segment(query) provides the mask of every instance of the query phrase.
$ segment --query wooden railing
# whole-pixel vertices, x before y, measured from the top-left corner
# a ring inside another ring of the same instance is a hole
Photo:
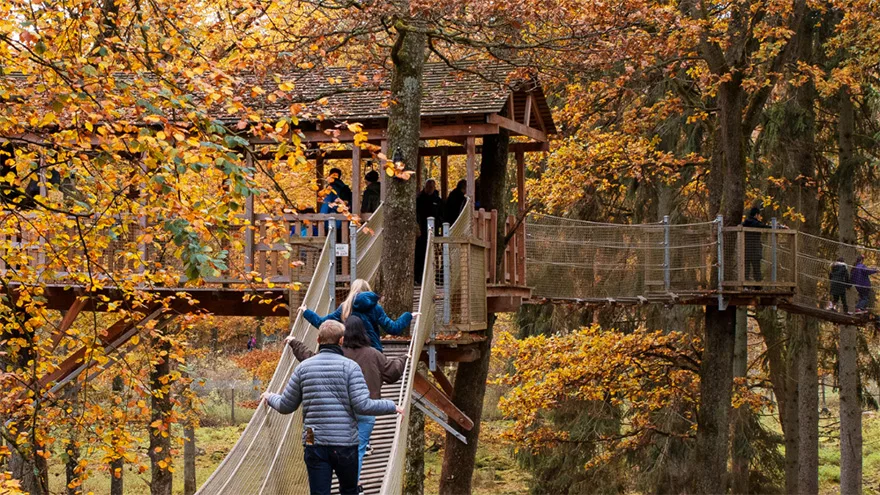
[[[481,209],[474,211],[473,234],[476,238],[487,243],[488,247],[486,251],[487,283],[491,285],[526,287],[525,238],[525,222],[521,222],[517,227],[517,218],[509,215],[505,220],[505,238],[510,237],[508,243],[503,246],[504,252],[500,273],[496,262],[498,246],[504,242],[504,238],[498,239],[497,221],[498,222],[497,210],[487,211]],[[509,234],[515,229],[513,235]]]

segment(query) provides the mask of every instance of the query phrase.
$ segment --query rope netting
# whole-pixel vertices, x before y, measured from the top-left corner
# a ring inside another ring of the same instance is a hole
[[[532,214],[527,219],[526,253],[527,279],[535,297],[553,299],[615,299],[673,293],[684,294],[712,290],[712,272],[717,254],[717,225],[713,222],[678,225],[653,224],[625,225],[578,221],[546,215]]]
[[[843,307],[832,308],[830,271],[834,262],[841,256],[848,275],[853,273],[856,257],[862,255],[867,268],[880,266],[880,250],[847,244],[787,229],[727,227],[720,230],[718,221],[677,225],[657,224],[626,225],[581,221],[532,213],[527,220],[526,248],[528,281],[536,298],[583,300],[619,300],[686,295],[715,294],[719,289],[719,273],[725,293],[758,292],[792,297],[792,303],[803,308],[840,311]],[[854,312],[858,300],[863,299],[859,308],[874,312],[877,308],[873,292],[857,291],[848,285],[849,311]]]

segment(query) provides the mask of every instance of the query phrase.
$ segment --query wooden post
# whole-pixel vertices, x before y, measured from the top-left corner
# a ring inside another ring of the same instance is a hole
[[[235,416],[235,389],[234,386],[231,390],[231,413],[230,411],[231,424],[233,427],[236,423]]]
[[[525,210],[526,206],[525,195],[525,172],[524,151],[518,149],[515,153],[517,180],[517,196],[518,212],[521,213]]]
[[[745,278],[745,241],[743,229],[739,228],[737,232],[737,258],[738,278],[739,286],[743,287],[746,281]]]
[[[441,196],[444,201],[448,198],[448,148],[444,146],[441,150],[440,165]]]
[[[361,200],[362,196],[361,189],[361,167],[360,163],[361,153],[359,146],[353,144],[352,157],[352,197],[351,212],[355,215],[359,215],[361,211]]]
[[[244,255],[245,261],[245,270],[248,274],[254,270],[254,260],[255,214],[254,197],[253,194],[246,196],[245,213],[247,223],[245,233],[245,251]],[[253,167],[253,155],[248,153],[246,160],[249,169]]]
[[[424,157],[420,156],[419,155],[415,169],[416,186],[417,194],[420,192],[423,186],[423,177],[424,161]]]
[[[528,93],[527,99],[525,105],[524,119],[523,124],[528,127],[530,126],[531,113],[533,104],[533,97],[532,93]],[[511,118],[515,118],[512,115]]]
[[[475,137],[471,136],[467,138],[466,145],[467,159],[466,163],[467,175],[467,186],[466,195],[475,203],[475,165],[476,158]]]
[[[385,170],[386,166],[386,161],[391,158],[388,155],[388,140],[381,140],[381,154],[387,158],[385,159],[379,159],[379,171],[381,179],[380,202],[384,202],[386,198],[387,194],[387,182],[388,178],[387,174]]]
[[[315,160],[316,179],[316,183],[318,188],[318,192],[316,192],[316,212],[320,212],[321,205],[322,201],[320,194],[320,190],[322,190],[324,185],[323,181],[324,177],[324,159],[322,154],[320,148],[317,148],[317,154]]]

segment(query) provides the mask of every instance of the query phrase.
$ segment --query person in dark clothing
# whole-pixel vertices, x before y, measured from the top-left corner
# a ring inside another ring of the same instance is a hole
[[[344,356],[354,361],[360,366],[367,384],[371,399],[376,400],[381,399],[381,390],[383,383],[395,383],[402,377],[407,357],[403,356],[388,358],[381,352],[373,348],[363,320],[352,313],[345,321],[345,331],[342,348]],[[375,416],[363,415],[357,415],[359,440],[358,457],[358,470],[359,476],[362,469],[363,461],[375,422]],[[303,362],[316,354],[303,343],[292,336],[288,336],[286,341],[298,361]]]
[[[381,201],[381,184],[379,181],[379,173],[375,169],[366,174],[365,178],[367,183],[362,199],[361,212],[364,213],[374,213],[378,208]]]
[[[858,255],[856,259],[855,265],[852,269],[850,275],[850,282],[855,287],[859,297],[856,307],[856,311],[866,311],[872,303],[873,296],[872,285],[870,276],[878,272],[877,268],[868,268],[864,263],[864,256]]]
[[[848,270],[843,258],[842,257],[837,259],[832,265],[829,275],[831,300],[829,309],[836,309],[838,302],[842,304],[843,312],[848,313],[848,308],[846,294],[850,281]]]
[[[759,283],[762,279],[761,266],[763,251],[761,233],[757,232],[745,232],[744,237],[744,243],[745,275],[747,280],[752,280]],[[771,227],[757,218],[761,211],[759,207],[752,207],[747,218],[741,225],[747,228],[769,228]]]
[[[441,214],[443,206],[439,193],[436,189],[436,183],[434,179],[428,179],[422,191],[418,196],[416,202],[416,210],[420,233],[416,244],[415,267],[414,276],[416,284],[420,284],[422,280],[422,274],[424,267],[425,257],[425,253],[427,246],[428,222],[428,218],[435,217],[435,234],[439,233],[439,229],[442,227],[441,220]]]
[[[397,413],[402,414],[403,410],[390,400],[372,400],[360,365],[345,357],[341,346],[345,330],[341,322],[329,321],[321,325],[318,336],[319,350],[317,355],[298,364],[282,394],[266,392],[260,397],[268,406],[282,414],[290,414],[303,405],[303,432],[304,458],[307,469],[311,494],[330,494],[334,471],[339,482],[339,493],[355,495],[358,491],[357,457],[359,439],[357,415],[387,415]]]
[[[467,184],[466,180],[460,180],[457,184],[454,190],[449,193],[444,208],[443,217],[443,221],[453,225],[458,218],[466,203],[466,192]]]

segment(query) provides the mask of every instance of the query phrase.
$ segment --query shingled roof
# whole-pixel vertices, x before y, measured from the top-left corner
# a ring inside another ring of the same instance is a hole
[[[291,106],[299,105],[298,118],[302,121],[335,120],[360,121],[388,119],[390,104],[390,72],[370,69],[335,67],[261,74],[249,73],[236,75],[236,83],[240,88],[235,95],[247,108],[261,111],[263,118],[271,121],[291,116]],[[422,112],[423,118],[445,117],[449,120],[464,117],[470,122],[482,115],[502,112],[511,94],[522,99],[529,91],[534,97],[535,105],[549,135],[556,132],[551,112],[544,95],[536,80],[511,79],[512,68],[498,64],[469,64],[472,69],[464,70],[454,69],[443,63],[427,63],[424,68]],[[226,122],[238,122],[242,116],[227,114],[221,104],[210,110],[215,119]],[[13,85],[25,85],[25,78],[14,74],[4,74],[0,78],[18,80]],[[113,77],[120,83],[134,78],[127,74],[118,74]],[[293,90],[284,91],[278,90],[281,85],[293,86]],[[253,87],[258,87],[263,91],[253,92]]]

